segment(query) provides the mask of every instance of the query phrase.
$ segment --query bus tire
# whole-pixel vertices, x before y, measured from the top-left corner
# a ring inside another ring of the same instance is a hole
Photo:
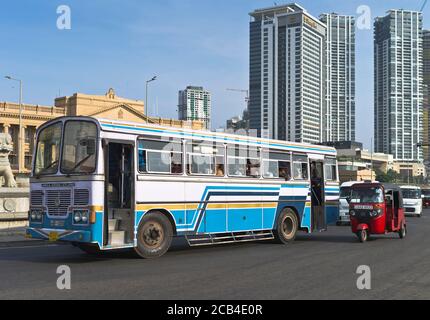
[[[286,244],[294,241],[299,227],[298,219],[294,211],[289,208],[285,208],[282,212],[278,217],[275,232],[275,239],[277,243]]]
[[[172,242],[173,234],[173,228],[171,223],[166,216],[159,212],[150,212],[143,217],[138,229],[137,236],[137,246],[135,249],[136,253],[141,257],[146,259],[157,258],[165,254],[169,249]]]

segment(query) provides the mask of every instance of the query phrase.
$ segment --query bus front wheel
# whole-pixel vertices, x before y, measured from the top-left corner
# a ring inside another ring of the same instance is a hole
[[[275,232],[275,238],[278,243],[286,244],[295,240],[296,235],[298,230],[298,225],[299,225],[297,217],[295,213],[292,209],[287,208],[279,215]]]
[[[159,212],[152,212],[147,214],[143,217],[138,229],[137,236],[137,246],[135,250],[140,257],[147,259],[160,257],[166,253],[170,247],[173,236],[173,229],[172,225],[167,217]]]

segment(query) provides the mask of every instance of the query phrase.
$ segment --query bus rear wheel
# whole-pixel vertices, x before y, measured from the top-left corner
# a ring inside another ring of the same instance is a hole
[[[173,228],[168,218],[160,212],[152,212],[147,214],[143,217],[138,229],[137,236],[137,246],[135,250],[140,257],[147,259],[156,258],[160,257],[166,253],[170,247],[173,236]]]
[[[286,208],[288,209],[283,210],[279,216],[277,221],[277,225],[275,231],[275,239],[278,243],[285,244],[294,241],[298,230],[298,225],[299,225],[297,217],[295,213],[292,209]]]

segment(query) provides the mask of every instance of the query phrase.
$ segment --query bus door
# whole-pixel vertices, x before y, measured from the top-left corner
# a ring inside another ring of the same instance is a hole
[[[324,179],[324,159],[310,159],[310,166],[311,188],[311,201],[312,223],[312,231],[322,231],[327,229],[327,224],[325,212],[325,202]]]
[[[129,142],[104,141],[105,150],[105,216],[104,245],[118,247],[133,243],[134,233],[134,213],[135,209],[134,192],[135,188],[134,147],[133,143]]]

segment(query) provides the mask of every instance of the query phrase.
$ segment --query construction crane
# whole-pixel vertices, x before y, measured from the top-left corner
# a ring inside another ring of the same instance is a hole
[[[424,0],[424,2],[422,6],[420,11],[422,12],[424,9],[426,5],[428,0]]]
[[[249,91],[244,89],[236,89],[228,88],[225,90],[235,92],[240,92],[245,94],[245,100],[246,106],[248,109],[249,101]]]

